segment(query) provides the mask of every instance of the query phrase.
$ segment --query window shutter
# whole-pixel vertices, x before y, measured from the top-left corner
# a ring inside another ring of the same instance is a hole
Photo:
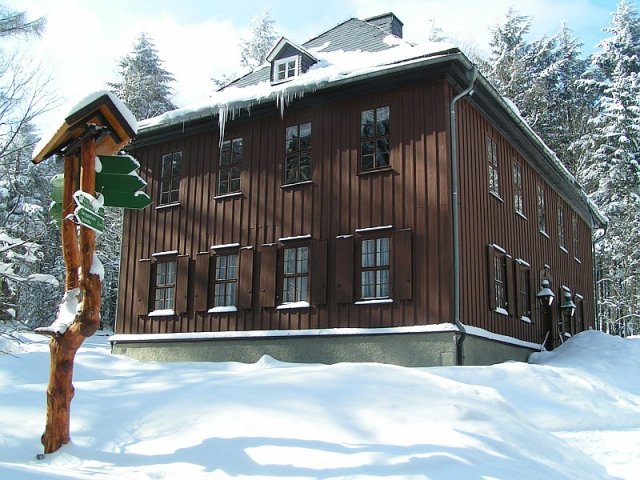
[[[326,240],[313,240],[311,246],[311,270],[310,274],[311,288],[311,302],[315,305],[322,305],[326,304],[327,276],[327,244]]]
[[[412,255],[412,233],[410,229],[396,231],[393,236],[393,245],[394,255],[393,259],[394,265],[394,287],[393,296],[394,300],[411,300],[412,296],[412,266],[413,262]]]
[[[250,309],[252,306],[253,277],[254,259],[254,250],[245,248],[240,250],[239,255],[238,293],[238,309]]]
[[[198,312],[208,311],[209,272],[211,257],[208,252],[196,254],[195,263],[194,296],[194,310]]]
[[[276,285],[277,249],[277,244],[271,245],[263,245],[261,249],[260,268],[260,281],[259,304],[260,307],[276,307]]]
[[[354,251],[354,238],[350,236],[348,237],[340,237],[336,239],[335,273],[336,277],[335,288],[336,286],[336,302],[341,303],[349,303],[353,302],[353,286],[354,282],[353,275],[353,268],[354,261],[353,257]]]
[[[488,253],[487,257],[488,263],[488,284],[489,306],[490,310],[495,310],[496,308],[495,276],[495,268],[494,257],[495,255],[493,246],[488,245]]]
[[[514,281],[513,282],[514,276],[513,259],[510,255],[505,255],[504,259],[505,265],[505,284],[507,299],[507,310],[510,316],[515,314],[515,303]]]
[[[176,289],[175,310],[177,314],[184,314],[188,312],[189,268],[190,258],[185,255],[183,256],[178,256],[177,261]]]
[[[149,294],[151,286],[151,262],[147,260],[142,261],[138,261],[137,265],[136,280],[134,286],[134,291],[135,301],[133,311],[134,321],[137,317],[149,314]]]

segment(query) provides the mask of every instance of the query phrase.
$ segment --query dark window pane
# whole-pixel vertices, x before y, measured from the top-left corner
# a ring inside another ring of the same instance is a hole
[[[387,106],[376,109],[376,115],[377,135],[381,136],[389,134],[389,107]]]
[[[306,150],[311,148],[311,123],[300,124],[300,129],[299,133],[300,137],[300,150]]]
[[[231,163],[231,142],[229,141],[224,141],[222,145],[221,151],[220,154],[219,165],[223,166],[227,165]]]
[[[243,146],[243,142],[241,138],[233,140],[232,146],[233,150],[232,155],[232,162],[235,163],[240,163],[240,162],[242,158]]]
[[[374,110],[366,110],[361,113],[361,138],[368,138],[374,136],[375,129],[374,128]]]
[[[286,152],[289,153],[294,152],[298,150],[298,126],[293,126],[286,129]]]
[[[376,166],[378,167],[389,166],[389,139],[383,139],[377,140],[376,145]]]

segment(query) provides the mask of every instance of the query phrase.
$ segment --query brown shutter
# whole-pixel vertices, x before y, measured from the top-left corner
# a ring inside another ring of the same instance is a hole
[[[394,254],[393,258],[394,270],[394,276],[393,283],[394,287],[393,296],[394,300],[411,300],[412,296],[412,267],[413,263],[412,254],[412,233],[410,229],[396,231],[393,236],[393,246]]]
[[[260,307],[276,307],[276,278],[277,256],[277,247],[276,243],[271,245],[263,245],[261,249],[260,268],[260,281],[259,304]]]
[[[488,265],[488,284],[489,306],[490,310],[495,310],[496,308],[495,276],[494,249],[492,245],[488,245],[487,255]]]
[[[238,289],[238,309],[250,309],[252,306],[253,277],[254,257],[254,249],[240,249],[239,256],[239,266]]]
[[[505,255],[504,259],[505,265],[505,284],[507,299],[507,310],[510,316],[515,314],[515,306],[514,283],[514,276],[513,259],[511,256]]]
[[[190,257],[186,256],[178,256],[177,261],[176,295],[175,304],[175,309],[177,314],[184,314],[188,312],[188,291],[189,284],[188,280],[189,276],[189,269]]]
[[[207,311],[209,307],[208,302],[209,280],[209,273],[211,257],[208,252],[196,254],[195,263],[194,294],[194,310],[197,312]]]
[[[134,297],[135,301],[133,310],[134,318],[135,320],[139,316],[149,314],[149,295],[151,284],[151,262],[147,260],[137,262],[136,280],[134,286]]]
[[[313,240],[311,244],[311,269],[310,273],[311,291],[311,302],[315,305],[322,305],[326,304],[327,276],[327,244],[326,240]]]
[[[336,295],[336,302],[341,303],[349,303],[353,302],[353,285],[354,281],[353,276],[354,261],[353,257],[354,253],[354,238],[350,236],[348,237],[340,237],[336,238],[336,246],[335,267],[336,277],[335,281]]]

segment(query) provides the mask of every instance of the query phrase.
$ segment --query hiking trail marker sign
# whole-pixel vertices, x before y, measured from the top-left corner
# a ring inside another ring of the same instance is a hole
[[[151,203],[150,198],[141,191],[146,184],[134,171],[140,166],[132,157],[115,155],[134,138],[138,127],[136,119],[127,107],[111,92],[99,91],[86,96],[75,105],[51,138],[43,138],[35,148],[32,161],[37,164],[55,155],[64,157],[64,174],[54,177],[51,210],[53,218],[60,221],[62,250],[65,263],[65,293],[56,319],[50,326],[36,328],[36,332],[50,337],[50,364],[45,431],[41,438],[45,455],[57,451],[61,446],[70,442],[70,405],[74,394],[73,379],[73,365],[76,353],[84,339],[93,335],[100,325],[102,266],[96,252],[96,233],[104,230],[104,207],[143,208]],[[71,304],[79,306],[68,313]],[[102,161],[97,155],[105,156]]]

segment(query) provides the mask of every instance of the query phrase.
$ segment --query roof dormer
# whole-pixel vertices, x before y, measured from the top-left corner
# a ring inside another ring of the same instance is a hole
[[[266,59],[271,65],[271,83],[276,84],[288,81],[304,73],[314,64],[319,61],[307,50],[282,36],[267,56]]]

